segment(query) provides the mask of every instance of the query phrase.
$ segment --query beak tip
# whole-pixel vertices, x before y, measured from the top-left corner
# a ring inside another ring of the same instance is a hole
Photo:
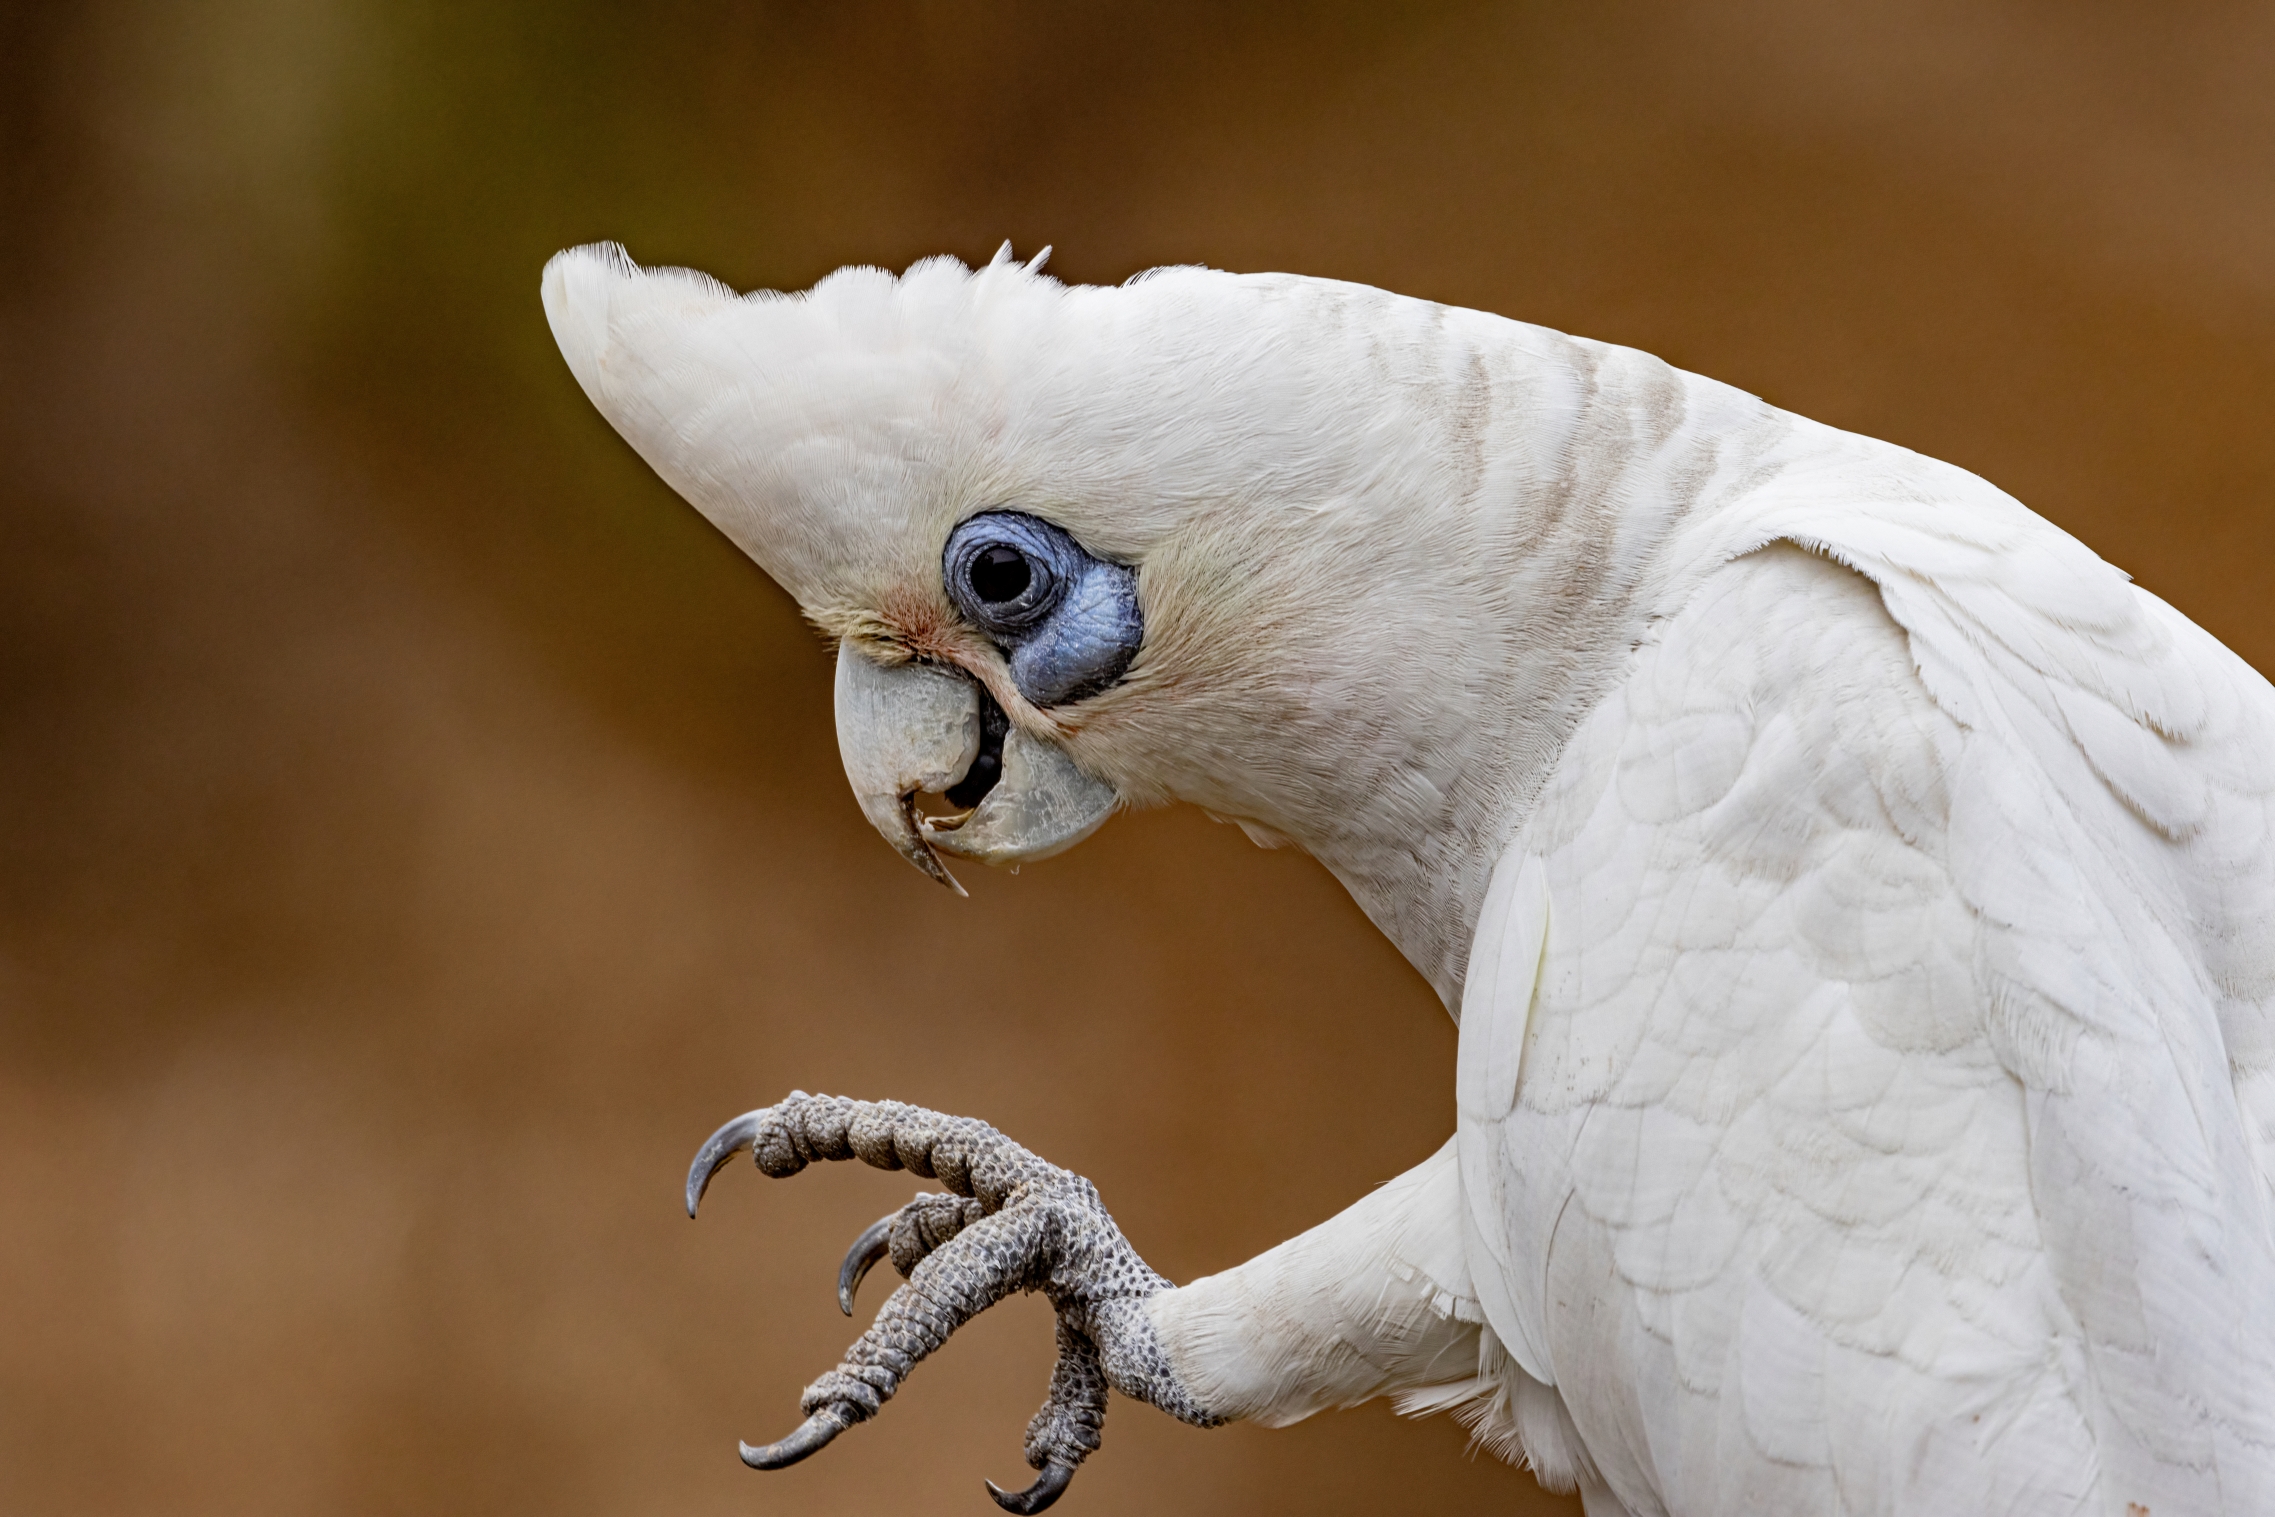
[[[921,871],[961,898],[968,898],[968,891],[946,866],[929,842],[920,835],[910,859]]]

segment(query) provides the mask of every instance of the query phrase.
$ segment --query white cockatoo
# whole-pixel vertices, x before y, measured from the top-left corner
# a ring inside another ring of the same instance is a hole
[[[840,1274],[841,1301],[881,1257],[908,1277],[840,1365],[805,1391],[803,1426],[745,1459],[787,1464],[869,1416],[956,1326],[1013,1290],[1043,1290],[1058,1310],[1059,1364],[1026,1450],[1041,1478],[1003,1504],[1040,1511],[1097,1444],[1107,1385],[1192,1423],[1283,1422],[1375,1397],[1463,1413],[1489,1445],[1608,1514],[2091,1513],[2122,1517],[2275,1511],[2275,689],[2212,637],[1996,488],[1953,466],[1803,419],[1634,351],[1341,282],[1169,267],[1113,288],[1067,287],[1012,259],[840,271],[803,295],[747,294],[601,245],[556,256],[542,281],[550,327],[583,390],[646,461],[786,588],[837,644],[838,735],[861,808],[904,858],[951,885],[940,855],[1007,863],[1067,848],[1118,808],[1184,800],[1305,849],[1333,872],[1459,1018],[1456,1133],[1434,1157],[1309,1232],[1227,1272],[1175,1287],[1144,1265],[1085,1182],[968,1118],[800,1093],[722,1127],[695,1160],[688,1201],[742,1148],[771,1176],[848,1157],[942,1181],[860,1239]]]

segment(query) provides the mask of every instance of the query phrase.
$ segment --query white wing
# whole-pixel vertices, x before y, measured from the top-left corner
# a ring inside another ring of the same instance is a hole
[[[1502,871],[1538,887],[1497,886],[1479,944],[1533,941],[1525,912],[1546,915],[1537,977],[1501,965],[1465,1000],[1460,1148],[1474,1259],[1491,1323],[1526,1370],[1558,1386],[1594,1462],[1635,1511],[2230,1511],[2275,1511],[2275,1240],[2269,1218],[2275,963],[2275,691],[2217,644],[2041,520],[1962,472],[1882,448],[1883,500],[1857,503],[1857,459],[1834,459],[1839,490],[1797,472],[1763,492],[1743,547],[1640,652],[1633,679],[1582,727]]]

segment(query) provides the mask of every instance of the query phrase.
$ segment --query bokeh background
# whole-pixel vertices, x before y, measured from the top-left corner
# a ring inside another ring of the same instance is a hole
[[[1176,1279],[1225,1267],[1322,1218],[1431,1151],[1451,1128],[1452,1025],[1316,865],[1178,810],[1122,818],[1075,855],[947,897],[897,861],[859,819],[836,767],[826,655],[781,594],[646,472],[585,404],[550,346],[535,292],[551,251],[604,236],[747,286],[802,287],[837,265],[1053,245],[1062,278],[1106,282],[1163,261],[1341,276],[1640,346],[1794,408],[1971,466],[2063,524],[2258,663],[2275,669],[2275,9],[2263,4],[1603,0],[1585,5],[649,4],[538,0],[101,0],[0,5],[0,1511],[16,1514],[987,1512],[979,1477],[1023,1478],[1018,1438],[1048,1373],[1048,1312],[1014,1301],[968,1329],[875,1423],[791,1472],[746,1473],[732,1443],[788,1430],[798,1390],[851,1336],[829,1289],[839,1250],[910,1186],[848,1166],[773,1185],[738,1167],[692,1227],[677,1209],[685,1161],[718,1120],[796,1087],[908,1099],[983,1116],[1099,1182],[1134,1241]],[[1284,1431],[1195,1432],[1123,1403],[1065,1512],[1571,1511],[1450,1426],[1362,1408]]]

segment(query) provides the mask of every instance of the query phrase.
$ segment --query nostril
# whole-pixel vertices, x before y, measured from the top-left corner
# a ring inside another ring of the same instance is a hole
[[[1001,777],[1003,748],[1009,729],[1008,716],[983,686],[979,691],[981,707],[981,737],[978,753],[962,779],[944,793],[948,801],[959,808],[968,809],[977,805],[994,787]]]

